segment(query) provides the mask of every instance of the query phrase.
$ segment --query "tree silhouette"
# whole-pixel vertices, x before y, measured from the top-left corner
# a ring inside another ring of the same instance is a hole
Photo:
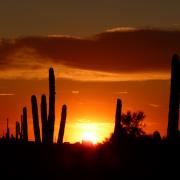
[[[144,133],[143,129],[145,125],[143,122],[144,118],[145,118],[145,116],[144,112],[140,111],[136,112],[127,111],[127,113],[126,114],[122,114],[121,119],[121,127],[124,134],[125,132],[125,135],[129,135],[134,137],[138,137],[145,134],[145,131]]]

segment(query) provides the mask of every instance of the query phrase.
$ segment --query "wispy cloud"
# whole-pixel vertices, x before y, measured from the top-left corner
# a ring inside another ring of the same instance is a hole
[[[73,89],[72,94],[79,94],[79,91],[78,90],[74,90]]]
[[[62,65],[58,65],[54,64],[54,66],[51,64],[45,64],[44,66],[40,68],[18,69],[13,68],[11,69],[7,69],[3,71],[0,72],[0,78],[3,79],[43,79],[48,77],[48,68],[51,66],[56,67],[54,68],[55,70],[56,78],[60,78],[78,81],[83,81],[106,82],[110,82],[131,81],[136,81],[157,80],[166,80],[170,79],[170,74],[165,72],[150,72],[144,73],[140,72],[128,73],[113,73],[101,71],[92,70],[88,70],[71,67]],[[126,92],[118,92],[122,94],[128,93]],[[75,94],[75,91],[71,92]]]
[[[0,96],[14,96],[16,94],[10,93],[0,93]]]
[[[140,81],[153,80],[157,80],[161,79],[162,80],[166,80],[170,78],[170,77],[169,73],[146,73],[123,73],[113,73],[100,71],[79,69],[65,66],[61,66],[61,69],[57,70],[57,77],[62,78],[74,80],[79,81],[96,81],[109,82],[128,81]],[[125,92],[120,92],[123,93],[127,93]]]
[[[159,108],[161,106],[157,104],[150,104],[148,105],[154,108]]]
[[[123,32],[134,31],[139,30],[137,28],[133,27],[115,27],[117,28],[107,29],[106,32]]]
[[[55,34],[51,34],[46,37],[55,38],[63,38],[74,39],[78,39],[76,40],[80,39],[80,40],[84,38],[79,36],[63,35]]]
[[[120,92],[116,92],[116,94],[128,94],[128,92],[126,91],[118,91]]]

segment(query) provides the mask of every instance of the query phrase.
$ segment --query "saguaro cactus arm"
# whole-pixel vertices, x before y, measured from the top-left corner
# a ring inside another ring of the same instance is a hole
[[[33,120],[34,134],[35,138],[35,142],[39,143],[41,142],[40,133],[39,122],[38,111],[37,100],[35,95],[34,94],[31,98],[32,110]]]
[[[42,129],[42,142],[45,143],[47,142],[48,131],[47,130],[48,126],[47,128],[48,123],[47,125],[48,122],[47,117],[47,108],[46,97],[44,93],[41,98],[41,115]]]
[[[24,141],[28,141],[28,129],[27,116],[27,109],[25,106],[23,109],[23,139]]]
[[[20,139],[19,138],[20,132],[20,124],[17,120],[16,123],[16,140]]]
[[[68,106],[64,105],[62,107],[61,119],[59,133],[58,138],[58,142],[56,143],[61,144],[63,143],[63,141],[64,133],[66,120],[67,112],[67,107]]]
[[[121,113],[122,109],[122,103],[121,99],[117,99],[116,112],[115,117],[115,121],[114,134],[114,138],[116,138],[120,135],[121,127],[121,115],[122,111]]]

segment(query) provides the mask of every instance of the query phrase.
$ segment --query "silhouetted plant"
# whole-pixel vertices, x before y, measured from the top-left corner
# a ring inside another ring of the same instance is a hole
[[[16,140],[18,141],[20,134],[20,124],[17,120],[16,122]]]
[[[35,138],[35,142],[39,143],[41,142],[40,133],[39,122],[38,111],[37,100],[35,95],[34,94],[31,98],[32,108],[33,121],[34,133]]]
[[[177,139],[178,135],[178,129],[179,111],[179,102],[180,84],[180,65],[179,56],[176,54],[175,54],[172,59],[171,72],[171,80],[170,95],[169,112],[168,124],[167,135],[168,139],[173,140]]]
[[[127,135],[129,135],[133,137],[138,137],[143,135],[146,133],[143,130],[143,129],[145,125],[143,122],[143,121],[145,117],[145,116],[144,112],[138,111],[140,112],[133,112],[133,113],[129,111],[125,114],[122,114],[121,121],[121,126],[123,130],[123,132]]]
[[[7,125],[6,136],[6,140],[10,140],[10,131],[8,121],[8,117],[7,119]]]
[[[44,93],[41,98],[41,115],[42,129],[42,141],[43,143],[47,143],[47,138],[48,134],[47,127],[48,123],[47,125],[48,122],[47,117],[47,108],[46,97]]]
[[[23,138],[22,136],[23,141],[26,141],[27,143],[28,139],[28,129],[27,116],[27,109],[25,106],[23,109],[23,117],[22,130],[22,134]]]
[[[22,142],[23,138],[23,115],[21,115],[21,120],[20,133],[20,139]]]
[[[53,143],[54,128],[55,118],[55,79],[54,72],[53,68],[50,68],[49,71],[49,109],[48,124],[48,142]]]
[[[115,121],[114,134],[113,133],[114,138],[116,138],[120,136],[121,128],[121,118],[122,104],[121,99],[117,99],[116,112],[115,117]]]
[[[49,114],[47,119],[47,109],[46,96],[43,94],[41,98],[41,113],[42,131],[42,142],[45,143],[53,143],[54,128],[55,118],[55,79],[54,72],[53,68],[50,68],[49,71]],[[38,113],[37,101],[35,96],[33,95],[31,100],[32,104],[33,121],[34,127],[35,140],[36,142],[40,142],[41,141],[40,136],[39,122]]]
[[[66,105],[63,105],[62,108],[61,119],[59,132],[58,139],[58,144],[62,144],[63,143],[63,139],[65,126],[66,121],[67,109]]]
[[[153,139],[155,143],[156,141],[156,143],[161,141],[161,136],[159,132],[158,131],[154,131],[153,134]]]
[[[13,134],[12,133],[10,139],[12,142],[15,141],[15,138]]]

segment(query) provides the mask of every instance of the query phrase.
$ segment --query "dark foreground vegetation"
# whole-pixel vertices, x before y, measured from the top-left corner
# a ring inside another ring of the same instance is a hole
[[[60,145],[56,144],[52,145],[42,144],[36,144],[29,142],[28,144],[6,143],[1,142],[0,147],[0,171],[1,177],[7,178],[10,177],[17,177],[23,179],[34,179],[42,177],[50,179],[72,179],[70,178],[79,179],[117,179],[124,178],[146,179],[149,177],[154,178],[161,177],[179,177],[180,147],[180,143],[170,144],[165,141],[156,142],[151,139],[143,139],[135,142],[126,142],[118,144],[109,144],[107,143],[95,146],[78,144],[64,144]]]

